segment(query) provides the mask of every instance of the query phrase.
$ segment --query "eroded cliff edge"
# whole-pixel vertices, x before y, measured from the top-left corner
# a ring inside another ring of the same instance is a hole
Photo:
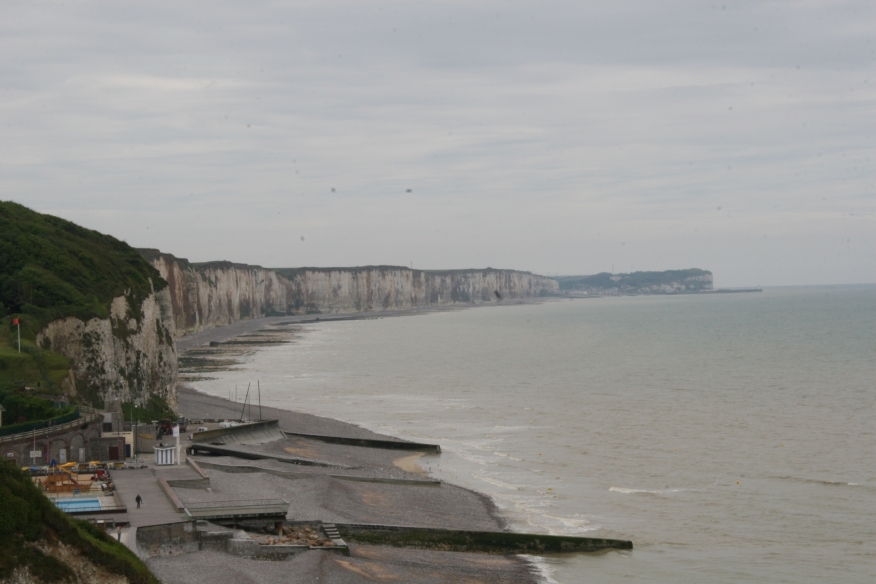
[[[36,344],[44,349],[63,355],[69,360],[74,383],[64,388],[66,393],[78,396],[89,403],[98,404],[109,399],[116,399],[142,406],[153,396],[160,397],[172,407],[176,407],[176,387],[178,375],[178,361],[174,338],[174,323],[169,291],[166,287],[150,294],[142,301],[121,295],[112,300],[109,319],[94,318],[86,320],[70,317],[51,321],[36,336]]]
[[[475,303],[488,303],[553,295],[559,290],[555,280],[527,272],[495,269],[471,270],[426,271],[394,266],[370,266],[347,268],[303,268],[273,269],[227,262],[195,264],[155,250],[139,250],[168,283],[176,332],[180,335],[231,323],[244,318],[273,315],[296,314],[350,313]]]
[[[51,215],[41,214],[12,201],[0,201],[0,392],[34,391],[54,399],[67,395],[99,407],[107,399],[118,399],[141,406],[156,397],[174,405],[177,376],[174,318],[167,284],[137,250],[120,240]]]

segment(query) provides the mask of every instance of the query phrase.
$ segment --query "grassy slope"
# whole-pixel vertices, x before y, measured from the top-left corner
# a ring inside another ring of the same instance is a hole
[[[685,278],[710,274],[708,271],[699,269],[688,269],[684,270],[671,270],[659,272],[635,272],[627,274],[617,274],[603,273],[587,276],[569,276],[553,277],[560,283],[560,290],[571,290],[589,288],[614,288],[622,286],[627,287],[632,291],[644,287],[654,285],[667,284],[684,280]],[[612,280],[612,276],[616,277],[620,276],[620,280],[616,281]]]
[[[16,568],[27,567],[33,576],[44,582],[75,581],[75,573],[71,568],[59,560],[40,551],[34,544],[62,543],[74,548],[91,563],[113,573],[124,575],[131,582],[147,584],[158,582],[146,566],[127,548],[90,523],[72,519],[61,511],[45,497],[26,475],[16,468],[0,462],[0,580],[7,580]]]
[[[59,392],[61,380],[67,375],[70,365],[63,357],[35,345],[36,335],[49,321],[73,315],[83,320],[108,317],[112,299],[127,293],[134,312],[150,291],[162,289],[167,284],[138,251],[119,240],[53,216],[37,213],[14,202],[0,201],[0,389],[23,384],[39,388],[45,392]],[[16,328],[11,325],[12,315],[21,315],[22,354],[17,352]]]

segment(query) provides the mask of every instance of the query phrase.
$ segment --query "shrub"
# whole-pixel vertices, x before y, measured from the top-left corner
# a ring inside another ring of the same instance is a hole
[[[158,582],[144,564],[127,548],[90,523],[71,519],[47,499],[32,482],[29,476],[10,464],[0,463],[0,580],[8,580],[16,568],[26,567],[34,577],[46,582],[65,581],[75,581],[75,574],[70,567],[29,544],[42,540],[47,542],[60,541],[78,550],[92,563],[114,573],[124,575],[130,582],[152,584]]]

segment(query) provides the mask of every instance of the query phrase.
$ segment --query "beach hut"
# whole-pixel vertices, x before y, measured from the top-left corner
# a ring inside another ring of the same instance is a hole
[[[155,462],[156,466],[165,465],[171,465],[176,464],[176,446],[153,446],[155,453]]]

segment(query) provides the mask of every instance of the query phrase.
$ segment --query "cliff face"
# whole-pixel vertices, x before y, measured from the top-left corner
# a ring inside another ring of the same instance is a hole
[[[381,310],[406,309],[425,305],[427,296],[424,272],[402,268],[382,266],[368,267],[358,268],[323,269],[315,268],[289,269],[277,270],[284,283],[286,292],[286,311],[291,314],[318,313],[342,313]]]
[[[457,270],[444,272],[412,270],[404,267],[379,266],[373,267],[328,269],[310,268],[276,270],[286,282],[287,294],[287,310],[290,314],[315,313],[339,313],[402,309],[468,303],[479,303],[536,297],[557,293],[558,285],[554,280],[526,272],[507,270]]]
[[[243,318],[286,313],[286,287],[275,272],[260,267],[220,262],[196,265],[168,254],[163,254],[155,250],[140,250],[168,283],[174,324],[177,334],[181,335],[200,330],[233,323]]]
[[[94,318],[85,321],[72,317],[52,321],[36,336],[39,347],[62,355],[70,361],[75,382],[65,389],[84,398],[92,403],[113,398],[143,406],[153,394],[163,398],[172,406],[176,405],[177,357],[174,340],[175,330],[169,289],[165,288],[149,295],[140,303],[132,301],[125,295],[112,300],[109,319]]]
[[[349,313],[448,305],[460,303],[479,303],[528,298],[555,294],[558,289],[557,281],[527,272],[488,269],[484,270],[424,271],[394,266],[372,266],[349,268],[318,268],[272,269],[224,262],[194,264],[154,250],[140,250],[168,283],[176,332],[182,334],[231,323],[244,318],[269,315],[294,314]]]
[[[485,270],[457,270],[445,272],[426,272],[426,285],[428,292],[428,305],[441,305],[473,302],[477,303],[538,297],[557,293],[559,286],[555,280],[527,272],[489,269]]]

